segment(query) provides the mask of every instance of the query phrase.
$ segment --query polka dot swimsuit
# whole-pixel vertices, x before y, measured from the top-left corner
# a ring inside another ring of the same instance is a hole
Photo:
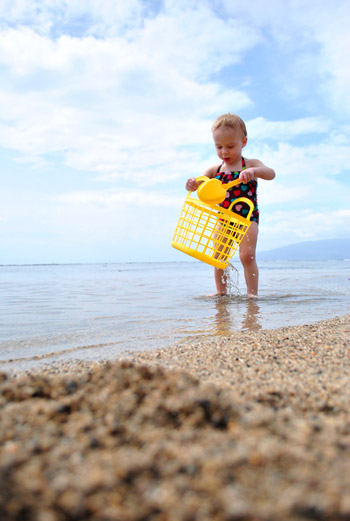
[[[257,180],[253,180],[246,184],[242,183],[231,188],[227,191],[225,201],[219,205],[227,209],[236,198],[244,197],[251,200],[255,206],[250,220],[259,223],[259,212],[257,202]],[[222,164],[217,171],[216,179],[218,179],[225,184],[235,180],[240,176],[240,171],[234,172],[220,172]],[[236,205],[233,205],[232,210],[236,213],[246,218],[249,211],[248,205],[240,202]],[[246,169],[245,161],[242,156],[242,170]]]

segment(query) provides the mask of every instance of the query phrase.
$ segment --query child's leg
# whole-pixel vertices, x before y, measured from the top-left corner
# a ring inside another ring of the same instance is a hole
[[[258,233],[258,224],[253,220],[244,238],[241,243],[239,253],[241,262],[243,266],[247,289],[247,293],[248,297],[256,297],[258,293],[258,275],[259,277],[258,267],[256,261],[256,249]]]
[[[227,280],[225,272],[223,269],[215,268],[214,269],[214,276],[217,292],[218,295],[222,295],[226,294],[227,290]]]
[[[253,220],[244,238],[241,243],[239,251],[240,259],[243,266],[247,289],[247,297],[256,297],[258,293],[258,282],[259,274],[258,267],[256,263],[256,249],[258,233],[258,224]],[[214,268],[214,277],[218,294],[226,294],[227,290],[227,279],[225,270],[216,268]]]
[[[216,227],[217,232],[213,233],[213,240],[219,239],[219,242],[214,242],[214,246],[216,250],[214,254],[215,259],[219,258],[223,261],[225,259],[225,255],[228,255],[230,251],[230,245],[232,242],[232,240],[228,240],[226,236],[222,232],[223,229],[225,229],[225,225],[219,221]],[[227,279],[226,275],[225,270],[218,268],[214,268],[214,276],[217,292],[217,294],[222,295],[226,294],[227,290]]]

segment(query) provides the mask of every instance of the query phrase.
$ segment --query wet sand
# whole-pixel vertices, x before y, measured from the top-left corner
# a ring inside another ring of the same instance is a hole
[[[127,360],[104,363],[69,362],[50,365],[27,374],[0,374],[0,521],[81,521],[85,520],[104,521],[222,521],[240,520],[257,521],[350,520],[350,315],[315,324],[254,332],[237,332],[228,337],[199,338],[167,349],[130,354]]]

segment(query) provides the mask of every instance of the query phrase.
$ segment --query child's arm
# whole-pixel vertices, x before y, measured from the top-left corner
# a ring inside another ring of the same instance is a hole
[[[246,184],[252,180],[260,178],[266,180],[270,180],[274,179],[275,175],[275,171],[271,168],[266,166],[260,161],[256,159],[250,159],[246,161],[247,168],[241,172],[239,178],[242,183]]]
[[[196,191],[198,188],[200,184],[194,177],[190,177],[192,178],[187,179],[186,184],[185,186],[188,191]],[[214,178],[216,175],[218,166],[214,166],[209,168],[201,175],[208,177],[209,178]]]

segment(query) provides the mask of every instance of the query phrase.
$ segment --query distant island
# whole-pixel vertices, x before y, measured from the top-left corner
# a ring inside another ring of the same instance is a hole
[[[350,259],[350,238],[344,239],[334,239],[302,242],[266,251],[258,251],[257,256],[258,260],[339,260]]]

